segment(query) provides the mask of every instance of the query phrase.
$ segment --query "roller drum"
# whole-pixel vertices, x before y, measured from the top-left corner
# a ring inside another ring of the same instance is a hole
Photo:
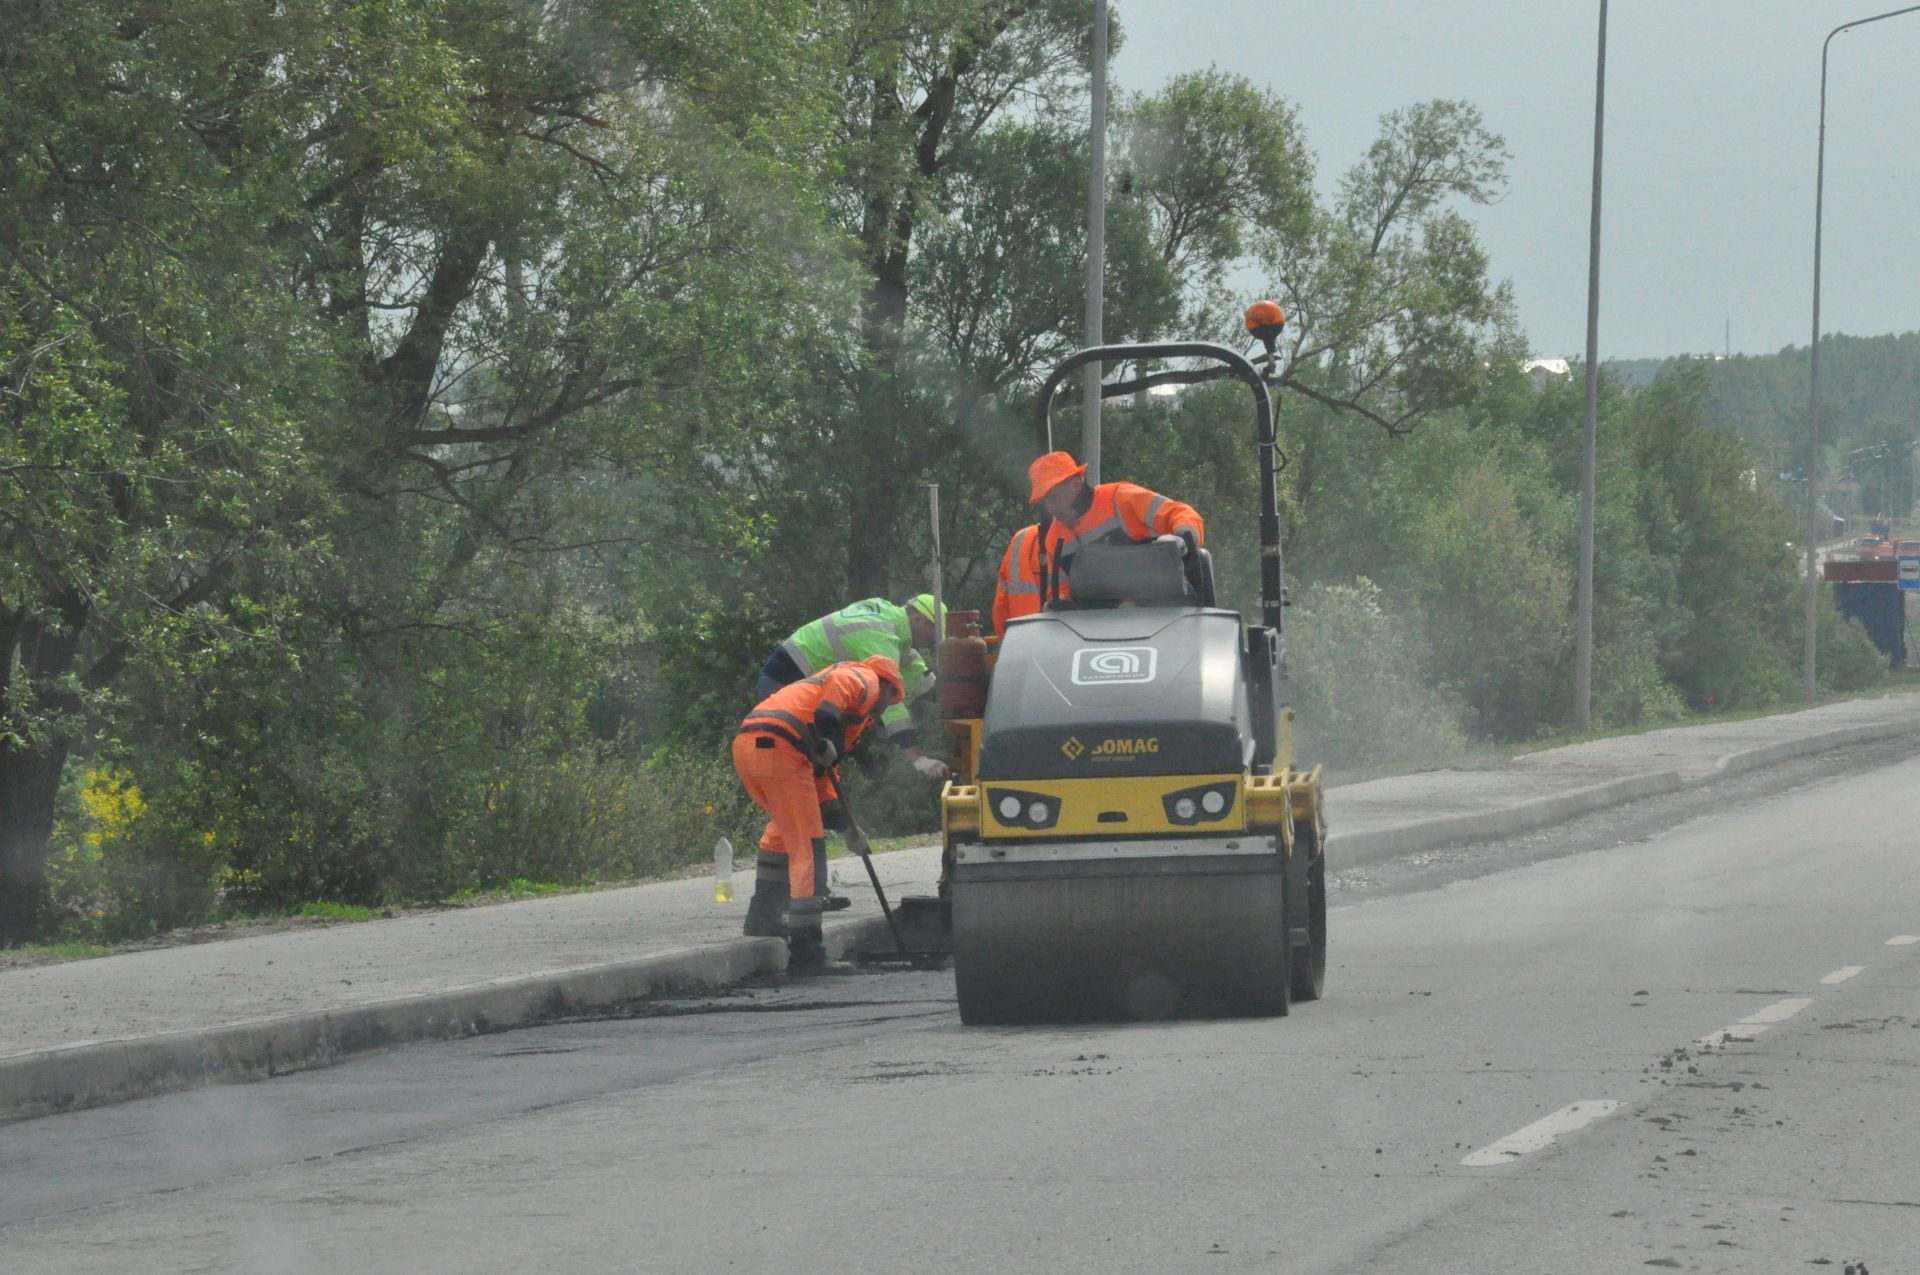
[[[952,885],[954,962],[961,1017],[968,1024],[1047,1021],[1134,1020],[1217,1015],[1281,1015],[1288,1012],[1290,980],[1284,873],[1279,859],[1263,859],[1255,870],[1244,859],[1226,864],[1161,860],[1145,864],[1047,865],[1052,871],[984,865],[956,870]]]

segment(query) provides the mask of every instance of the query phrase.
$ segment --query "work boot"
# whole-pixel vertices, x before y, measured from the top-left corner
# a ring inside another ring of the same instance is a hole
[[[821,932],[817,929],[810,931],[796,931],[790,934],[788,939],[789,951],[788,972],[793,973],[811,973],[820,972],[828,968],[829,964]]]
[[[851,907],[850,897],[830,893],[827,853],[824,840],[817,840],[813,846],[815,890],[823,911],[837,911]]]
[[[749,903],[742,933],[748,937],[788,938],[789,930],[784,918],[789,902],[788,870],[785,856],[761,851],[757,856],[755,887]]]
[[[822,970],[828,965],[820,919],[820,901],[815,897],[792,900],[789,919],[789,972],[805,972]]]

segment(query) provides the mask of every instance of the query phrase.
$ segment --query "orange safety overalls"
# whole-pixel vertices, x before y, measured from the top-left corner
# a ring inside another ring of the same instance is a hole
[[[822,905],[815,893],[815,851],[824,851],[825,833],[820,806],[835,795],[826,775],[816,773],[811,754],[825,724],[835,723],[844,735],[843,753],[851,750],[880,704],[880,676],[857,662],[844,662],[786,686],[757,706],[742,722],[731,747],[734,766],[749,796],[768,813],[769,821],[760,837],[756,897],[777,883],[785,884],[790,925],[796,930],[818,928]]]

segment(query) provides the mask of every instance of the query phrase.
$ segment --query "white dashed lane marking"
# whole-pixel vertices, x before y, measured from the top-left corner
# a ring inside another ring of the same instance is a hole
[[[1787,998],[1764,1007],[1732,1026],[1710,1034],[1695,1041],[1696,1045],[1703,1047],[1717,1047],[1732,1043],[1747,1043],[1772,1026],[1787,1020],[1813,1003],[1812,998]]]
[[[1898,935],[1886,941],[1886,946],[1899,946],[1920,943],[1920,936],[1912,935]]]
[[[1586,1100],[1571,1104],[1463,1158],[1459,1163],[1466,1167],[1484,1167],[1503,1164],[1550,1146],[1558,1137],[1579,1129],[1610,1114],[1622,1105],[1616,1100]]]
[[[1787,1020],[1803,1010],[1813,1003],[1812,998],[1787,998],[1772,1004],[1741,1020],[1740,1025],[1774,1024]]]
[[[1487,1167],[1507,1163],[1550,1146],[1560,1137],[1577,1130],[1616,1111],[1622,1104],[1614,1100],[1585,1100],[1563,1108],[1465,1156],[1459,1163],[1464,1167]],[[1808,996],[1781,999],[1752,1013],[1735,1024],[1695,1041],[1698,1047],[1720,1047],[1732,1043],[1750,1043],[1756,1036],[1800,1013],[1815,1002]],[[1828,986],[1844,982],[1863,972],[1864,966],[1844,966],[1823,977],[1820,982]],[[1904,935],[1887,940],[1887,946],[1920,944],[1920,936]]]

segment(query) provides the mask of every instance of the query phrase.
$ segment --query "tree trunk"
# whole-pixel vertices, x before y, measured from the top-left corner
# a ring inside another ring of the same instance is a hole
[[[60,736],[23,747],[0,735],[0,948],[20,945],[37,937],[45,887],[45,856],[54,821],[55,797],[68,752],[68,742]],[[18,620],[0,628],[0,661],[11,673],[0,689],[10,695],[22,683],[36,688],[47,701],[66,710],[79,707],[70,694],[48,690],[72,671],[79,631],[51,629],[36,621]]]
[[[908,304],[907,268],[914,221],[909,195],[886,212],[878,205],[870,207],[866,231],[872,276],[864,302],[862,340],[870,356],[870,369],[860,375],[857,461],[849,472],[848,588],[851,598],[873,597],[888,592],[894,544],[903,529],[899,517],[919,471],[919,458],[906,454],[901,426],[906,400],[899,378]]]

